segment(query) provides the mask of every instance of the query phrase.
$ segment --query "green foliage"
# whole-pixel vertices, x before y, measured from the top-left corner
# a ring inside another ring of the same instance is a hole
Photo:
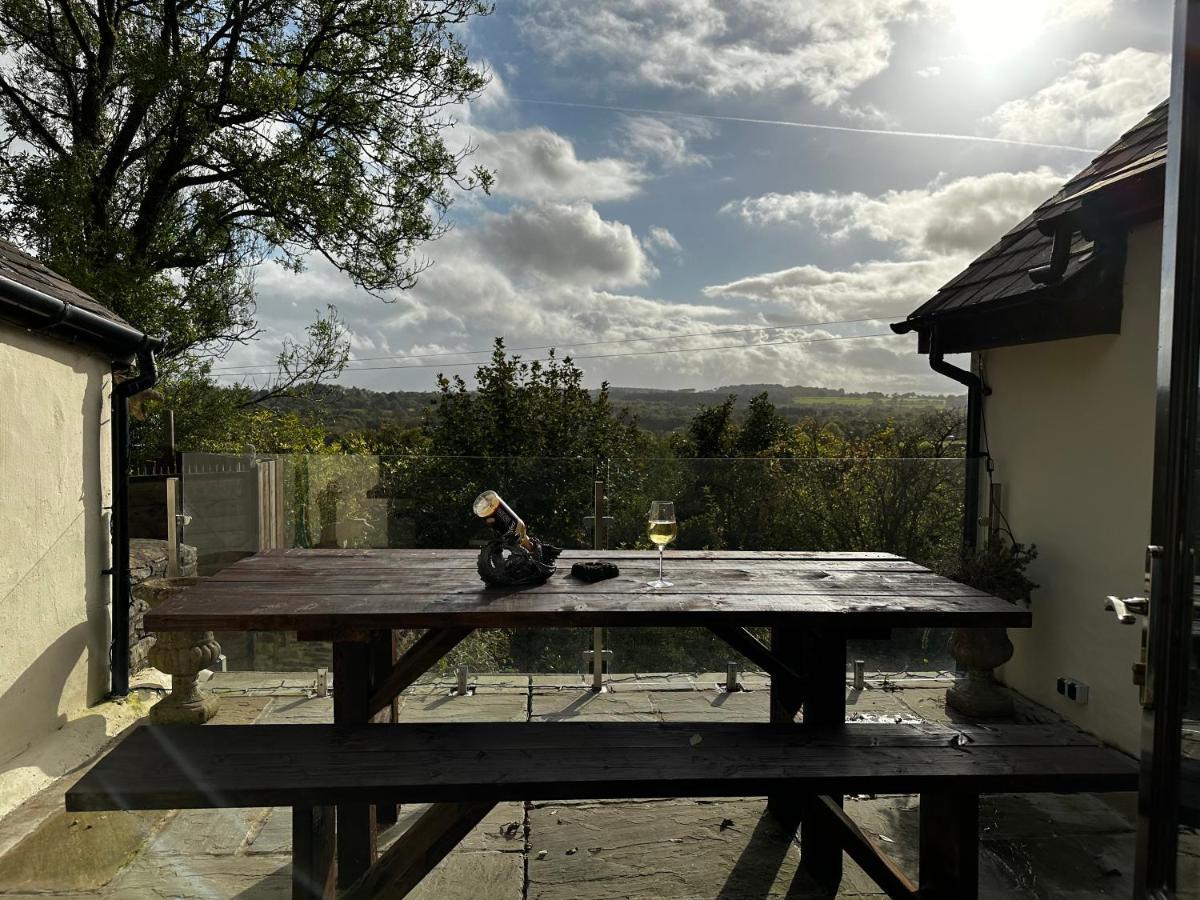
[[[166,433],[165,414],[168,409],[174,412],[177,446],[192,451],[239,454],[251,445],[259,453],[317,453],[325,451],[325,430],[317,419],[294,410],[282,411],[254,404],[250,392],[244,388],[217,388],[201,374],[186,373],[163,383],[157,391],[163,399],[146,401],[143,419],[133,421],[132,440],[136,459],[146,460],[161,457],[168,448],[163,446]]]
[[[962,493],[963,417],[957,409],[929,411],[900,420],[885,420],[868,429],[848,428],[839,422],[808,418],[791,427],[763,393],[753,398],[742,421],[736,420],[734,396],[715,406],[701,406],[685,432],[672,441],[680,477],[675,480],[680,548],[875,550],[894,552],[925,563],[954,552]]]
[[[1016,543],[1001,535],[983,547],[955,558],[950,564],[939,567],[942,573],[955,580],[989,594],[1014,602],[1031,600],[1031,592],[1039,586],[1025,575],[1028,565],[1037,558],[1036,546]]]
[[[639,434],[634,424],[610,405],[607,384],[594,394],[582,387],[583,372],[568,358],[559,360],[551,350],[548,361],[527,363],[518,356],[508,356],[502,339],[496,340],[491,360],[475,373],[476,388],[471,391],[460,376],[438,378],[438,393],[429,408],[425,424],[432,454],[468,456],[585,458],[604,460],[622,455]]]
[[[935,411],[962,409],[962,396],[914,395],[883,395],[876,393],[848,393],[840,390],[799,386],[767,385],[740,385],[712,391],[670,390],[609,386],[608,399],[613,408],[627,410],[640,427],[658,436],[685,430],[699,406],[721,404],[731,392],[739,395],[732,414],[736,421],[749,414],[747,400],[767,392],[779,416],[790,426],[806,420],[827,424],[847,434],[867,434],[889,419],[907,421]],[[370,431],[387,425],[408,426],[421,425],[425,410],[438,394],[434,391],[379,391],[325,383],[311,392],[312,399],[326,406],[326,425],[333,434]],[[283,397],[275,405],[286,406],[289,402]]]
[[[4,132],[0,169],[0,230],[143,330],[167,337],[167,357],[250,339],[256,334],[251,266],[270,257],[298,269],[307,253],[318,253],[363,286],[376,291],[409,287],[424,264],[416,248],[442,233],[454,191],[491,185],[491,173],[465,167],[468,149],[452,150],[442,138],[451,123],[445,108],[477,95],[487,76],[471,65],[458,33],[468,20],[491,11],[483,0],[207,0],[194,2],[0,0],[0,50],[8,61],[0,80],[0,116]]]
[[[591,511],[594,479],[614,463],[623,463],[642,454],[648,437],[609,403],[605,387],[594,394],[582,387],[582,372],[568,359],[528,363],[508,354],[498,339],[491,360],[476,372],[477,390],[471,391],[463,379],[439,377],[439,391],[425,414],[423,453],[418,457],[399,457],[388,461],[388,485],[397,512],[414,522],[414,540],[424,546],[460,546],[481,528],[468,514],[471,502],[482,489],[495,488],[527,521],[539,537],[562,546],[578,546],[587,540],[582,517]]]
[[[644,520],[651,500],[674,500],[681,530],[673,549],[887,550],[926,564],[959,557],[963,480],[963,417],[957,408],[927,408],[918,414],[873,421],[809,418],[791,424],[762,391],[741,407],[732,395],[697,405],[685,430],[670,438],[655,437],[614,407],[607,389],[588,391],[570,358],[527,364],[497,344],[491,360],[478,369],[475,391],[461,378],[441,378],[418,427],[393,426],[322,435],[319,428],[299,437],[282,428],[273,443],[253,429],[241,411],[231,418],[242,425],[208,436],[236,405],[237,391],[220,393],[225,410],[206,409],[208,395],[173,394],[173,402],[189,409],[186,427],[206,448],[240,451],[248,433],[259,450],[290,453],[284,474],[292,541],[295,546],[468,547],[490,535],[469,509],[473,498],[486,487],[498,490],[525,519],[535,535],[563,547],[586,548],[593,539],[582,518],[592,513],[594,480],[605,481],[613,521],[608,546],[648,548]],[[478,670],[579,671],[589,638],[584,630],[484,632],[461,644],[454,659]],[[621,670],[720,670],[731,652],[710,634],[698,630],[614,631],[613,638]],[[941,639],[919,632],[899,638],[887,653],[873,646],[870,658],[903,667],[911,660],[921,665]],[[306,421],[302,401],[289,397],[267,408],[283,422]],[[324,410],[352,393],[317,387],[309,399]],[[1012,583],[1001,569],[979,587],[1006,595]],[[986,560],[963,561],[962,578],[978,578]]]

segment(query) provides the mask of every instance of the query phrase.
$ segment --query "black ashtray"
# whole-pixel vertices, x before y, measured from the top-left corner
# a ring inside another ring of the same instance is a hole
[[[576,563],[571,567],[571,576],[577,579],[588,582],[595,582],[616,577],[620,574],[618,567],[613,563],[597,561]]]

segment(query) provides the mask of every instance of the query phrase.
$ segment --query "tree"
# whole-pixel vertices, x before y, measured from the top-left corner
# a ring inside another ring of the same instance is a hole
[[[722,403],[714,405],[701,405],[688,424],[685,432],[674,441],[676,452],[679,456],[700,459],[724,458],[732,455],[737,439],[737,429],[733,419],[734,407],[737,397],[731,394]]]
[[[519,512],[539,537],[561,546],[579,546],[589,540],[581,519],[592,512],[594,478],[608,473],[610,463],[624,463],[641,454],[646,435],[609,404],[606,384],[594,394],[582,384],[582,371],[567,358],[527,363],[505,351],[503,340],[497,339],[491,360],[477,369],[473,391],[462,377],[438,376],[439,391],[427,412],[424,428],[427,439],[427,451],[420,460],[398,460],[405,476],[397,480],[393,496],[408,506],[422,545],[461,546],[480,525],[469,516],[470,502],[480,490],[496,488]]]
[[[866,434],[847,434],[827,423],[807,422],[799,424],[777,448],[780,455],[798,458],[789,478],[780,480],[772,495],[792,513],[775,522],[775,537],[786,545],[834,550],[868,550],[892,552],[928,565],[958,555],[964,478],[963,443],[964,417],[960,409],[934,411],[901,422],[887,421]]]
[[[177,362],[170,377],[163,380],[132,423],[133,455],[138,462],[159,457],[164,448],[167,410],[173,411],[176,446],[189,451],[240,453],[248,443],[264,453],[315,452],[324,447],[326,436],[318,404],[307,402],[313,386],[327,372],[341,368],[348,355],[342,340],[343,330],[335,309],[330,307],[327,315],[308,326],[305,344],[286,341],[278,359],[280,376],[266,389],[254,389],[245,385],[219,386],[208,377],[211,360],[183,359]],[[294,408],[279,408],[271,403],[286,395]]]
[[[787,421],[770,401],[767,392],[762,392],[751,399],[747,416],[738,430],[735,445],[736,455],[740,457],[755,457],[764,455],[770,452],[777,442],[786,437],[790,429]]]
[[[315,252],[373,292],[410,287],[423,265],[417,246],[442,234],[454,189],[488,188],[492,176],[480,168],[465,170],[469,145],[453,150],[444,139],[449,109],[482,91],[487,77],[471,65],[455,31],[472,17],[491,11],[481,0],[0,0],[0,120],[5,128],[0,166],[0,230],[143,330],[165,336],[167,358],[195,351],[219,352],[256,334],[252,273],[255,265],[269,258],[297,268]]]

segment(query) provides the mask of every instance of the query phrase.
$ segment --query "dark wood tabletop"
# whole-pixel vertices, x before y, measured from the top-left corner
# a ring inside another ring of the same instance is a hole
[[[665,573],[674,586],[654,590],[645,583],[657,576],[657,555],[650,551],[566,551],[560,558],[557,573],[544,585],[514,589],[487,588],[475,572],[476,550],[268,550],[240,561],[153,609],[144,619],[147,630],[252,630],[332,633],[379,629],[597,626],[815,626],[849,630],[906,627],[1029,627],[1032,615],[1025,609],[952,581],[895,555],[869,552],[667,551]],[[615,562],[622,571],[620,577],[590,584],[569,577],[571,562],[601,558]]]

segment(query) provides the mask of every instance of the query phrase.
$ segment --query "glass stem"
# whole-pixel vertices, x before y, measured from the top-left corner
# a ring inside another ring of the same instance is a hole
[[[663,558],[665,546],[660,545],[659,550],[659,582],[663,582]]]

